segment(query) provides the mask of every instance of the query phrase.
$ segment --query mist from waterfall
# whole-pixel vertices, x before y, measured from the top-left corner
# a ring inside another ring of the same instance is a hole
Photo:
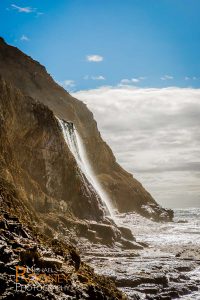
[[[72,122],[68,122],[58,119],[59,122],[62,129],[63,135],[66,142],[76,161],[80,169],[87,179],[90,184],[93,188],[98,196],[99,196],[103,203],[105,213],[109,216],[115,221],[114,213],[114,209],[109,198],[107,194],[103,189],[101,185],[95,175],[90,164],[82,141],[73,123]]]

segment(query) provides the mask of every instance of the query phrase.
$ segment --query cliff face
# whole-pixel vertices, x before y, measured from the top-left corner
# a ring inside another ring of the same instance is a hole
[[[3,108],[1,108],[1,118],[4,122],[3,129],[7,134],[8,147],[15,149],[14,154],[10,155],[8,159],[13,159],[12,155],[16,156],[17,163],[20,167],[21,172],[20,179],[26,188],[24,190],[31,204],[41,209],[41,205],[61,202],[63,199],[77,216],[85,218],[92,218],[102,219],[102,213],[99,203],[95,202],[83,191],[84,187],[77,173],[76,164],[69,150],[64,142],[54,115],[66,121],[73,121],[82,139],[90,161],[98,178],[109,195],[113,203],[120,212],[136,211],[143,215],[159,220],[172,218],[171,212],[162,209],[151,196],[133,176],[121,168],[117,163],[111,150],[102,139],[93,116],[84,103],[74,98],[61,87],[55,83],[44,67],[24,54],[16,48],[9,46],[1,39],[0,44],[0,76],[12,86],[7,87],[5,83],[1,83]],[[10,177],[17,168],[13,167],[12,172],[8,173]],[[42,195],[36,196],[39,190]],[[17,88],[13,93],[10,89]],[[44,105],[49,106],[49,111]]]
[[[4,80],[0,79],[0,138],[1,142],[0,147],[0,176],[14,185],[24,200],[24,203],[29,205],[35,213],[47,213],[51,211],[58,214],[63,213],[73,214],[75,217],[87,219],[102,220],[103,213],[99,199],[92,194],[92,191],[88,192],[77,167],[75,160],[64,141],[58,122],[51,111],[47,107],[40,103],[35,101],[28,96],[24,96],[19,90],[6,83]],[[91,201],[94,196],[96,201]]]

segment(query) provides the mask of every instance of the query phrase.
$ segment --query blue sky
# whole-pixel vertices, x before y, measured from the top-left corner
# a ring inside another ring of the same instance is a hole
[[[42,63],[53,77],[67,88],[74,91],[94,88],[104,85],[135,85],[141,87],[164,87],[168,86],[191,87],[200,87],[200,61],[199,57],[200,49],[200,0],[83,0],[62,0],[58,1],[50,0],[46,1],[32,0],[0,0],[0,35],[4,37],[7,42],[18,47],[26,53]]]
[[[142,182],[160,204],[169,207],[200,206],[200,190],[199,186],[200,170],[199,152],[200,146],[199,132],[200,124],[200,17],[200,0],[41,0],[0,0],[0,34],[9,43],[16,46],[45,66],[47,70],[53,77],[76,97],[84,101],[93,113],[103,136],[113,150],[120,164]]]

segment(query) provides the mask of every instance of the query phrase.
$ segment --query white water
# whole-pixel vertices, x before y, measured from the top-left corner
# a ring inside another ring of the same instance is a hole
[[[174,209],[174,222],[164,223],[156,223],[134,213],[122,214],[118,214],[118,223],[122,225],[130,228],[139,242],[146,242],[149,244],[148,253],[144,248],[143,252],[145,257],[152,257],[153,264],[161,258],[164,257],[168,257],[168,262],[170,265],[170,255],[173,263],[175,254],[184,250],[186,248],[188,252],[190,248],[192,257],[194,257],[193,251],[196,249],[200,249],[200,208],[187,208],[185,209]],[[200,300],[200,289],[188,295],[180,296],[179,300]],[[186,274],[192,279],[200,279],[200,267],[198,267]]]
[[[138,241],[143,241],[147,242],[151,245],[158,247],[165,245],[188,245],[192,244],[200,246],[200,208],[189,208],[185,209],[174,209],[174,222],[162,223],[159,224],[140,216],[134,213],[122,214],[118,214],[119,221],[118,221],[121,225],[126,226],[132,229]],[[178,222],[183,221],[180,223]]]
[[[84,148],[84,146],[80,137],[73,123],[71,122],[66,122],[62,120],[58,119],[59,122],[62,129],[63,135],[66,142],[76,161],[82,173],[84,174],[88,181],[102,201],[104,205],[104,209],[106,214],[109,215],[115,222],[114,211],[111,202],[108,196],[97,179],[88,160],[86,152]]]
[[[139,251],[140,256],[134,256],[135,250],[125,250],[117,247],[109,248],[100,244],[93,244],[89,246],[85,243],[79,246],[82,250],[82,255],[85,261],[93,267],[98,274],[108,276],[119,279],[118,280],[126,278],[130,280],[141,275],[148,274],[172,274],[176,273],[176,266],[191,265],[195,267],[189,272],[182,272],[192,280],[197,282],[200,278],[200,265],[194,261],[199,260],[200,238],[200,208],[190,208],[186,209],[177,209],[173,212],[175,213],[174,222],[164,223],[157,223],[143,217],[134,213],[117,214],[118,223],[124,227],[129,227],[132,231],[138,242],[147,242],[150,246]],[[140,293],[134,288],[124,286],[120,289],[127,294],[130,299],[135,299],[135,294],[139,295],[141,300],[147,299],[145,293]],[[199,290],[187,295],[180,296],[179,300],[200,300],[200,287],[198,282]],[[189,260],[182,258],[176,257],[176,253],[185,252]],[[133,256],[130,256],[131,252]]]

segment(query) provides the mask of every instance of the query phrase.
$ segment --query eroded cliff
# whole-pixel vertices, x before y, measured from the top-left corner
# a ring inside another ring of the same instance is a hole
[[[2,178],[6,179],[15,186],[26,203],[28,203],[36,213],[46,213],[53,212],[69,214],[70,213],[80,218],[85,219],[101,220],[104,215],[97,197],[93,193],[89,194],[83,181],[75,160],[64,141],[60,127],[57,120],[51,111],[44,105],[34,100],[28,96],[24,96],[18,89],[14,88],[1,79],[0,82],[0,114],[1,126],[0,130],[1,142],[1,167],[0,174]],[[94,196],[95,201],[92,200]]]
[[[109,195],[115,207],[121,212],[132,211],[136,211],[145,216],[154,218],[156,220],[168,220],[172,218],[172,213],[161,208],[151,196],[133,176],[121,168],[117,162],[111,150],[108,146],[102,139],[93,116],[84,103],[74,98],[55,82],[47,72],[44,67],[24,54],[16,48],[8,45],[1,38],[0,43],[0,75],[14,87],[18,89],[18,98],[16,101],[20,103],[22,97],[26,97],[26,109],[30,104],[33,110],[24,117],[22,113],[25,108],[19,108],[15,105],[16,110],[13,115],[17,123],[13,126],[11,135],[14,149],[15,147],[18,161],[23,168],[25,173],[24,178],[28,176],[38,184],[37,188],[35,186],[35,193],[42,188],[43,196],[43,202],[57,203],[66,198],[69,206],[73,207],[73,210],[82,217],[86,218],[90,218],[96,214],[97,218],[102,218],[101,213],[94,202],[86,196],[87,201],[83,201],[84,196],[77,192],[81,190],[82,183],[76,178],[77,186],[70,185],[74,178],[76,165],[73,158],[60,137],[61,133],[59,130],[53,114],[66,121],[72,121],[75,125],[82,139],[90,161],[97,177]],[[37,205],[38,202],[32,191],[33,187],[31,185],[29,195],[30,201],[33,205]],[[38,102],[37,108],[31,103],[30,97]],[[54,113],[44,111],[44,105],[47,105]],[[17,143],[19,133],[23,133],[23,138]],[[46,171],[45,175],[40,173],[41,168]],[[30,185],[26,180],[22,179],[24,184]],[[10,119],[10,125],[14,125],[11,117]],[[49,123],[49,118],[52,122],[50,127]],[[46,200],[46,193],[48,196]]]

